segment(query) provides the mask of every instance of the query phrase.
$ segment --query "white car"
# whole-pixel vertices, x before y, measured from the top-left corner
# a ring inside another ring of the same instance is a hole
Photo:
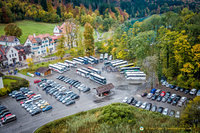
[[[179,101],[178,104],[179,107],[182,107],[183,106],[183,102],[181,101]]]
[[[193,88],[189,93],[191,95],[195,95],[197,93],[197,89]]]
[[[150,99],[153,95],[153,93],[148,93],[147,98]]]
[[[125,97],[122,102],[125,103],[127,102],[128,98],[129,97]]]
[[[196,95],[199,96],[200,96],[200,91],[199,89]]]
[[[177,111],[175,115],[175,118],[180,118],[180,111]]]
[[[140,108],[145,109],[147,104],[145,101],[140,107]]]
[[[165,108],[162,113],[164,115],[168,115],[169,109],[167,108]]]
[[[187,99],[187,97],[181,97],[180,101],[184,103]]]
[[[171,99],[174,99],[176,96],[176,94],[172,94],[171,97]]]

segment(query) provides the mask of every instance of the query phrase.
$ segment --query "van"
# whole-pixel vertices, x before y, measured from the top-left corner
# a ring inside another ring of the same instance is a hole
[[[150,93],[155,94],[156,90],[154,87],[150,92]]]

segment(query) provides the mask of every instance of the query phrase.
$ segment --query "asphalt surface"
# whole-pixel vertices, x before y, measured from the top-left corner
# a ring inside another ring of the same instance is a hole
[[[22,108],[19,102],[16,102],[16,100],[10,97],[0,97],[0,103],[8,108],[11,112],[17,116],[17,120],[9,123],[0,127],[0,133],[31,133],[39,127],[51,121],[67,116],[80,112],[107,105],[113,103],[117,102],[121,102],[127,95],[128,97],[133,96],[134,98],[143,102],[147,101],[152,103],[154,105],[165,107],[175,110],[181,110],[182,108],[170,105],[170,104],[160,102],[152,101],[146,98],[142,98],[140,95],[145,91],[149,91],[142,88],[140,88],[144,85],[129,85],[123,76],[118,72],[107,72],[103,71],[101,75],[107,78],[107,83],[112,83],[116,87],[112,90],[110,95],[106,97],[100,98],[96,96],[96,92],[94,88],[98,87],[100,85],[90,80],[80,76],[76,74],[76,70],[74,68],[68,71],[63,74],[59,74],[54,72],[51,76],[45,77],[45,78],[53,80],[63,85],[68,88],[70,86],[63,82],[56,79],[57,75],[63,75],[68,77],[72,79],[75,79],[80,81],[92,89],[89,93],[85,93],[79,92],[76,88],[72,87],[72,91],[80,95],[80,97],[75,104],[70,106],[66,106],[60,102],[59,102],[53,97],[47,94],[40,89],[36,89],[36,85],[32,82],[36,79],[41,79],[41,77],[36,77],[32,78],[18,73],[16,76],[22,77],[30,81],[30,90],[33,90],[37,94],[41,94],[43,99],[49,102],[53,107],[53,109],[49,111],[41,113],[35,116],[31,116],[24,108]],[[96,65],[92,66],[101,70],[103,63]],[[83,66],[78,66],[79,69]]]

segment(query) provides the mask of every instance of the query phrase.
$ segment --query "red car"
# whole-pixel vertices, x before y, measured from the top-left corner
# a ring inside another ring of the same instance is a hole
[[[162,91],[160,95],[160,96],[164,97],[166,93],[165,91]]]
[[[42,81],[41,80],[34,80],[34,83],[38,83]]]
[[[13,114],[10,114],[6,115],[6,116],[1,118],[1,120],[5,120],[3,119],[5,118],[12,115]]]

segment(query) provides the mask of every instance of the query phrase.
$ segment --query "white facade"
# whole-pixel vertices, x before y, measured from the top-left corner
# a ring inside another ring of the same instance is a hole
[[[0,45],[11,46],[21,45],[20,44],[20,43],[19,39],[16,38],[13,42],[1,41],[0,40]]]
[[[55,26],[53,31],[54,35],[59,36],[61,35],[61,32],[57,26]]]
[[[42,39],[41,44],[36,43],[32,43],[29,39],[27,39],[24,45],[25,46],[26,46],[30,45],[31,47],[31,51],[33,56],[35,57],[42,56],[46,56],[47,54],[47,48],[49,51],[49,53],[54,53],[55,51],[55,44],[56,43],[52,42],[52,39],[47,37],[46,37]]]
[[[3,81],[2,77],[0,77],[0,89],[3,88],[4,88]]]
[[[15,48],[11,47],[10,47],[7,52],[6,54],[7,60],[8,61],[6,61],[8,65],[19,62],[19,59],[18,52]]]

